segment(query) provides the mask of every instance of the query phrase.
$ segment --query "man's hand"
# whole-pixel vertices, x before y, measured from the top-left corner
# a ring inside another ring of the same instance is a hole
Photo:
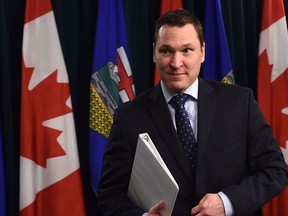
[[[161,216],[160,211],[163,207],[164,209],[165,203],[164,201],[159,201],[157,204],[150,208],[149,213],[148,211],[148,216]]]
[[[191,215],[204,216],[224,216],[225,214],[224,206],[220,197],[218,194],[206,194],[200,201],[198,205],[194,207],[191,211]]]

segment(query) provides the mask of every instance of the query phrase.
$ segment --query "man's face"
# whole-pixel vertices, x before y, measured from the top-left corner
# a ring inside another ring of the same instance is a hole
[[[205,58],[205,45],[201,46],[194,27],[192,24],[186,24],[185,26],[181,27],[164,25],[159,29],[158,40],[154,46],[154,60],[159,74],[162,80],[167,87],[171,89],[180,93],[190,86],[196,79],[200,71],[201,64]]]

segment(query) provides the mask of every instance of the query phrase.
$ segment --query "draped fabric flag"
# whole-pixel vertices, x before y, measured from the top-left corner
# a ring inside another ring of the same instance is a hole
[[[286,163],[288,164],[288,38],[286,18],[283,2],[282,0],[263,0],[263,11],[259,47],[258,76],[258,101],[261,109],[267,121],[271,126],[274,134],[280,146],[285,158]],[[270,216],[274,216],[279,215],[288,216],[288,210],[287,206],[288,202],[288,187],[284,192],[265,205],[263,209],[263,215]]]
[[[21,110],[20,161],[20,216],[52,216],[74,215],[77,216],[86,215],[79,161],[75,129],[68,76],[62,52],[55,20],[50,0],[26,0],[26,5],[24,29],[23,34],[23,48]]]
[[[107,139],[111,128],[114,111],[119,104],[134,99],[135,95],[135,91],[133,81],[132,74],[128,58],[128,49],[122,0],[99,0],[98,10],[97,25],[94,48],[93,64],[90,87],[90,170],[92,186],[96,194],[101,174],[102,162],[103,156],[106,149]]]
[[[161,1],[160,16],[161,16],[165,14],[167,12],[171,10],[174,10],[183,8],[182,1],[183,0],[163,0]],[[160,77],[156,68],[155,67],[154,76],[154,85],[157,85],[160,80]]]
[[[4,165],[3,150],[2,133],[2,126],[0,121],[0,216],[4,216],[6,215],[6,211],[5,190],[5,186]]]
[[[219,0],[206,0],[205,9],[204,33],[206,46],[205,59],[203,65],[201,75],[204,79],[217,80],[221,81],[225,83],[234,83],[234,79],[227,40],[222,16],[221,1]]]

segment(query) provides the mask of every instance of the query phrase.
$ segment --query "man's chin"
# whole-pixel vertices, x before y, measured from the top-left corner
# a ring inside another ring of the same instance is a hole
[[[184,92],[184,91],[187,87],[185,85],[175,84],[170,84],[172,85],[168,86],[170,89],[176,92],[180,93]]]

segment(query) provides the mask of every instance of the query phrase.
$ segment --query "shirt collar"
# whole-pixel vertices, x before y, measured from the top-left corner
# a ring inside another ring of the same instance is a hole
[[[198,99],[198,88],[199,82],[198,77],[193,83],[193,84],[188,87],[183,93],[190,95],[196,99],[197,101]],[[178,94],[178,93],[173,91],[166,86],[165,85],[161,79],[161,88],[165,99],[167,103],[169,102],[172,97]]]

